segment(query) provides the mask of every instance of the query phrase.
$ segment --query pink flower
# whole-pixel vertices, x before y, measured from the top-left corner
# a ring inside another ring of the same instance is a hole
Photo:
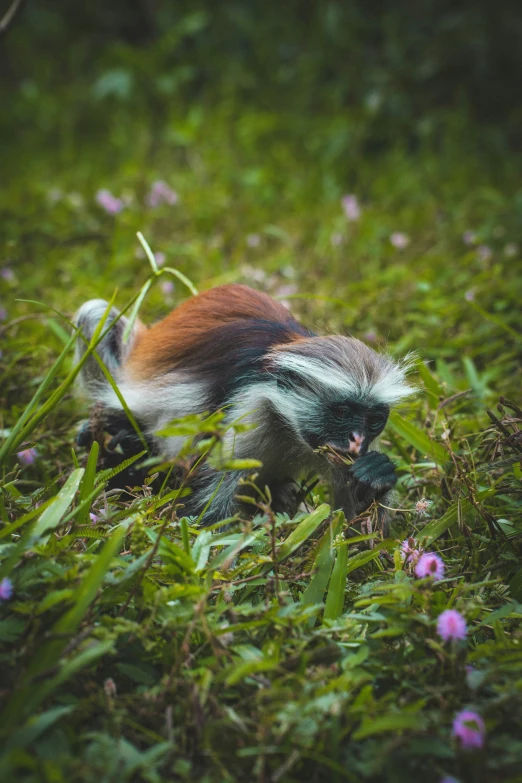
[[[168,281],[164,281],[161,285],[161,289],[164,296],[170,296],[174,291],[174,287],[175,289],[174,283],[170,280],[166,280]]]
[[[160,267],[164,265],[166,260],[166,254],[160,251],[161,252],[156,252],[154,255],[155,260],[158,267]]]
[[[13,592],[13,585],[11,581],[8,577],[4,577],[0,582],[0,601],[7,601],[11,599]]]
[[[356,195],[352,194],[349,194],[342,197],[341,202],[342,207],[345,215],[348,221],[354,222],[360,219],[361,213],[361,209]]]
[[[32,465],[36,461],[38,456],[35,448],[29,448],[17,453],[17,456],[20,462],[24,466],[28,466]]]
[[[343,240],[344,238],[342,233],[338,232],[334,232],[331,236],[330,239],[332,246],[337,247],[341,246],[343,244]]]
[[[368,330],[368,331],[364,333],[364,338],[366,341],[374,343],[377,342],[378,338],[377,332],[374,330]]]
[[[152,184],[151,189],[145,199],[148,206],[153,208],[163,205],[161,204],[173,205],[177,204],[179,200],[178,194],[164,181],[157,181]]]
[[[421,555],[415,567],[415,573],[418,578],[432,577],[435,582],[443,578],[445,567],[444,563],[441,557],[434,553],[427,552]]]
[[[125,206],[123,201],[119,198],[115,197],[111,192],[105,189],[101,189],[96,194],[95,199],[97,204],[109,214],[113,215],[117,214],[123,210]]]
[[[456,715],[453,724],[453,736],[459,740],[463,748],[469,749],[483,747],[485,739],[485,725],[483,720],[479,714],[470,710],[463,710]]]
[[[422,554],[422,550],[419,546],[418,548],[416,539],[410,537],[401,542],[401,551],[405,559],[405,563],[410,563],[415,564],[418,560]]]
[[[91,512],[90,511],[89,515],[91,522],[91,524],[95,525],[98,522],[99,518],[97,515]]]
[[[432,503],[434,502],[425,498],[423,498],[415,503],[415,510],[417,514],[421,517],[428,516],[428,510]]]
[[[469,302],[471,302],[475,300],[475,290],[471,289],[465,292],[465,300]]]
[[[470,230],[468,230],[463,233],[462,239],[465,245],[470,246],[474,244],[475,244],[477,238],[475,232]]]
[[[404,249],[410,244],[410,239],[408,235],[402,232],[395,232],[390,235],[390,241],[393,246],[398,249]]]
[[[437,622],[437,634],[446,642],[450,640],[462,640],[466,638],[467,632],[467,625],[464,617],[457,610],[449,609],[442,612],[439,616]]]
[[[480,261],[485,262],[491,259],[493,254],[491,248],[486,245],[480,245],[477,249],[477,255]]]
[[[246,243],[248,247],[253,248],[258,248],[261,243],[261,238],[259,234],[255,233],[251,233],[246,236]]]

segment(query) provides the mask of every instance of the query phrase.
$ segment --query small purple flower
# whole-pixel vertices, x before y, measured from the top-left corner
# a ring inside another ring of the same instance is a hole
[[[490,247],[486,245],[480,245],[477,249],[477,255],[480,261],[485,262],[492,258],[493,253]]]
[[[401,250],[406,248],[410,243],[410,239],[408,235],[402,232],[393,232],[390,236],[390,241],[393,246],[397,249]]]
[[[175,289],[174,283],[170,280],[166,280],[168,281],[164,281],[161,285],[161,289],[164,296],[170,296],[174,291],[174,287]]]
[[[414,564],[418,561],[422,553],[422,549],[417,545],[417,540],[412,537],[409,537],[402,542],[400,548],[401,552],[405,559],[405,563],[409,563]]]
[[[450,640],[462,640],[466,638],[467,632],[467,625],[465,619],[459,611],[453,609],[449,609],[442,612],[439,616],[437,622],[437,634],[446,642]]]
[[[90,511],[89,515],[91,522],[92,525],[94,525],[98,522],[99,518],[95,513],[91,512]]]
[[[364,338],[364,339],[369,342],[376,343],[378,340],[378,335],[376,331],[374,330],[369,330],[363,334]]]
[[[361,214],[361,209],[356,195],[352,194],[349,194],[342,197],[341,203],[346,219],[351,222],[359,221]]]
[[[432,577],[435,582],[443,578],[445,567],[444,563],[441,557],[434,553],[427,552],[421,555],[415,567],[415,573],[418,578]]]
[[[256,248],[260,246],[261,242],[261,238],[259,234],[255,233],[251,233],[246,236],[246,243],[248,247],[252,248]]]
[[[154,256],[157,266],[160,267],[164,265],[166,260],[166,254],[160,251],[155,253]]]
[[[17,456],[21,465],[25,466],[29,466],[34,464],[38,457],[37,452],[35,448],[29,448],[17,453]]]
[[[15,275],[13,271],[10,267],[5,267],[1,269],[0,270],[0,277],[5,280],[11,282],[15,279]]]
[[[475,300],[475,293],[474,289],[470,289],[465,292],[465,297],[464,297],[466,301],[471,302]]]
[[[485,725],[481,716],[477,713],[471,710],[463,710],[456,715],[453,724],[453,736],[459,740],[463,748],[469,749],[474,748],[482,748],[485,740]]]
[[[476,234],[473,230],[468,230],[463,233],[462,239],[465,245],[470,246],[475,244],[477,239]]]
[[[515,243],[509,243],[507,244],[506,244],[503,251],[506,258],[512,258],[518,255],[519,249],[517,244]]]
[[[166,204],[171,206],[177,204],[179,200],[178,194],[164,181],[155,181],[152,185],[150,190],[146,197],[146,203],[149,207],[154,208]]]
[[[109,214],[114,215],[122,211],[125,207],[123,200],[116,197],[107,189],[101,189],[96,193],[95,200],[98,205]]]
[[[0,321],[3,321],[7,320],[8,315],[7,311],[4,307],[0,305]]]
[[[342,245],[343,243],[344,238],[342,233],[338,232],[335,232],[331,235],[330,240],[333,247],[338,247]]]
[[[0,601],[6,601],[10,600],[13,594],[13,585],[11,581],[8,577],[4,577],[0,582]]]

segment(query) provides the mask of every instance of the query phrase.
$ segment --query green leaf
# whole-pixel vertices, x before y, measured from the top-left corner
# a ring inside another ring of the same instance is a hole
[[[37,716],[32,716],[23,727],[12,736],[8,743],[8,749],[21,749],[33,744],[36,739],[59,720],[74,711],[75,706],[62,706],[58,707],[54,707]]]
[[[93,491],[95,487],[96,470],[99,451],[99,445],[97,441],[93,441],[89,455],[82,482],[80,488],[78,501],[80,506],[84,502]],[[87,521],[89,513],[89,506],[86,504],[84,509],[79,512],[76,517],[76,523],[80,525]]]
[[[358,740],[385,733],[400,731],[411,729],[421,730],[423,723],[421,717],[418,713],[405,712],[401,713],[392,713],[375,718],[365,718],[362,723],[361,727],[353,734],[353,739]]]
[[[330,582],[325,606],[324,617],[325,620],[335,620],[341,615],[343,609],[346,584],[348,559],[348,547],[340,547],[337,551],[337,555]]]
[[[433,520],[426,525],[422,530],[419,538],[423,541],[425,546],[429,546],[451,527],[458,522],[459,516],[459,502],[456,502],[451,505],[443,516],[437,520]],[[460,514],[463,516],[471,511],[472,507],[471,503],[464,499],[460,501]]]
[[[234,459],[226,461],[220,464],[221,469],[229,471],[248,470],[253,470],[262,467],[262,462],[258,460],[254,459]]]
[[[380,550],[385,548],[388,549],[396,545],[396,542],[385,541],[376,544],[374,548],[370,550],[356,554],[348,560],[346,568],[346,575],[359,568],[378,558],[380,553]]]
[[[396,411],[392,410],[390,414],[389,423],[391,429],[419,451],[424,456],[428,456],[440,465],[444,464],[448,461],[449,457],[447,452],[442,445],[430,439],[428,435],[411,422],[405,419]]]
[[[84,468],[78,468],[71,474],[51,505],[46,508],[32,530],[31,544],[40,538],[46,533],[58,526],[65,513],[71,504],[77,491],[84,474]]]
[[[278,550],[278,561],[280,562],[286,558],[305,542],[314,532],[321,523],[327,518],[330,513],[330,507],[326,504],[322,504],[316,509],[304,518],[280,546]]]

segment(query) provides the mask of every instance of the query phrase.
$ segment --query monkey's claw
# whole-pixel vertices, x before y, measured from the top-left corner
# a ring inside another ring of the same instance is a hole
[[[393,488],[397,480],[394,464],[388,456],[380,452],[371,451],[355,461],[354,465],[348,471],[352,481],[353,491],[358,504],[362,504],[365,509],[376,499],[380,498]]]

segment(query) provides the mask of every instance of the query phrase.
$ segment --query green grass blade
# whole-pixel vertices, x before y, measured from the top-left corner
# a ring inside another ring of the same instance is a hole
[[[440,465],[445,464],[449,458],[447,453],[443,446],[429,438],[424,432],[411,422],[402,417],[397,411],[391,411],[389,419],[389,424],[391,428],[395,433],[403,438],[424,456],[428,456]]]
[[[15,452],[18,445],[23,442],[24,437],[21,434],[24,430],[26,424],[37,407],[42,397],[54,378],[61,368],[64,360],[73,346],[77,335],[73,335],[57,359],[49,370],[29,403],[21,416],[13,427],[9,436],[4,442],[0,450],[0,465],[13,453]]]
[[[21,683],[13,695],[2,716],[4,721],[15,723],[25,716],[34,704],[38,704],[47,693],[47,681],[35,682],[35,677],[55,666],[71,636],[77,629],[89,607],[94,600],[113,558],[119,550],[126,531],[119,526],[106,542],[76,591],[76,599],[72,607],[55,623],[50,632],[50,640],[45,642],[31,662]]]
[[[139,230],[136,235],[142,247],[155,275],[157,275],[159,271],[155,257],[148,243],[141,232]]]
[[[455,502],[449,508],[443,516],[437,520],[433,520],[426,525],[422,530],[420,536],[425,546],[429,546],[451,527],[458,522],[459,516],[459,503]],[[471,503],[468,500],[464,499],[460,501],[460,515],[468,514],[472,507]]]
[[[324,617],[325,620],[335,620],[341,615],[343,609],[346,584],[348,559],[348,547],[344,546],[337,549],[337,554],[331,577],[325,606]]]
[[[196,296],[198,295],[198,291],[194,285],[191,280],[178,270],[174,268],[170,267],[166,267],[161,271],[169,273],[174,276],[178,279],[188,288],[192,295]]]
[[[95,440],[92,444],[80,489],[78,501],[80,506],[86,500],[89,495],[93,492],[95,483],[97,462],[99,453],[99,444]],[[77,524],[82,524],[86,522],[89,512],[89,507],[87,506],[77,514]]]
[[[140,308],[153,282],[154,278],[150,277],[142,287],[136,299],[129,315],[128,320],[123,333],[123,342],[125,343],[128,341],[134,325],[137,319]]]
[[[327,518],[330,513],[330,507],[326,504],[322,504],[303,519],[280,546],[278,550],[278,562],[280,562],[290,555],[310,537],[321,523]]]
[[[313,565],[314,575],[301,597],[301,603],[304,605],[313,605],[322,603],[335,561],[335,551],[333,543],[337,535],[341,532],[342,526],[342,520],[338,519],[325,533],[320,541],[317,553]],[[315,618],[312,618],[312,622],[315,622]]]

